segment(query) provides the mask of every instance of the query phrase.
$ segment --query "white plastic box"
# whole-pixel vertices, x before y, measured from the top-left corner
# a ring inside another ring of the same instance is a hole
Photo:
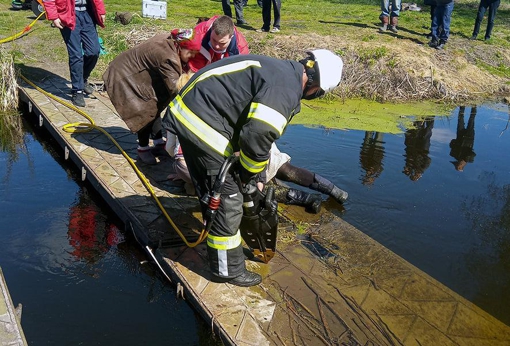
[[[167,2],[165,1],[149,0],[143,0],[142,5],[142,16],[145,17],[161,19],[166,19],[167,17]]]

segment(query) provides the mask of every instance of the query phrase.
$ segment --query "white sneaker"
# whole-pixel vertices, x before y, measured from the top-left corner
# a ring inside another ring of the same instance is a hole
[[[272,33],[276,33],[280,32],[280,29],[276,27],[274,27],[269,31]]]

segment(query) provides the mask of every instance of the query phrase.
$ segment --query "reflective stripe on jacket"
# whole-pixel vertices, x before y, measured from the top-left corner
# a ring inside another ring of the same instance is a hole
[[[170,114],[163,119],[163,126],[173,133],[177,134],[182,145],[185,157],[191,155],[203,157],[204,165],[209,170],[218,169],[224,158],[240,150],[240,163],[249,176],[262,172],[268,161],[271,144],[282,135],[288,122],[294,114],[299,113],[302,94],[303,67],[299,62],[254,55],[240,55],[213,63],[193,76],[186,86],[170,104]],[[189,148],[196,148],[193,153],[187,152]]]

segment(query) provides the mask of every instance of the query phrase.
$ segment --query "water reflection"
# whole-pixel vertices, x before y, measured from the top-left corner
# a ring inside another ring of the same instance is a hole
[[[69,244],[74,248],[70,252],[76,259],[84,261],[88,263],[95,263],[104,256],[112,246],[118,245],[122,238],[119,229],[113,224],[107,222],[105,214],[100,210],[96,204],[93,204],[83,189],[78,191],[79,196],[75,204],[70,207],[68,230],[68,236]]]
[[[475,118],[477,111],[477,107],[475,106],[471,107],[470,115],[468,120],[467,127],[465,127],[464,113],[466,108],[462,105],[459,109],[456,136],[457,137],[450,142],[450,155],[457,160],[452,162],[457,171],[462,171],[468,162],[470,163],[474,162],[475,152],[473,152],[475,131]]]
[[[412,181],[416,181],[421,178],[426,169],[431,165],[431,159],[429,156],[430,144],[430,140],[432,136],[432,130],[434,126],[434,117],[429,117],[423,120],[413,122],[414,127],[416,128],[408,129],[405,134],[405,155],[404,153],[405,161],[405,165],[403,173],[409,177]]]
[[[467,220],[471,221],[471,232],[478,237],[481,241],[467,252],[465,260],[473,278],[485,277],[485,280],[470,280],[470,284],[476,292],[474,302],[482,307],[491,304],[491,296],[499,297],[497,303],[492,302],[495,310],[491,312],[501,316],[508,316],[508,308],[510,304],[510,278],[508,274],[510,270],[510,184],[499,184],[496,172],[483,172],[479,178],[486,191],[482,195],[466,197],[462,209]],[[485,271],[490,267],[490,275]],[[490,296],[485,292],[491,292]]]
[[[12,165],[19,159],[20,153],[26,153],[30,164],[31,161],[28,155],[22,124],[22,119],[20,115],[17,111],[0,111],[0,152],[4,152],[7,153],[6,168],[6,173],[3,179],[8,180],[12,173]]]
[[[360,156],[360,161],[361,167],[365,172],[361,179],[363,185],[372,185],[382,172],[383,170],[384,148],[383,133],[372,131],[366,131],[361,147]]]
[[[17,160],[9,161],[9,152],[0,152],[0,264],[7,280],[13,301],[24,305],[23,326],[28,343],[36,345],[214,345],[209,326],[204,326],[201,320],[196,318],[186,301],[176,298],[175,291],[150,263],[138,244],[127,234],[125,240],[116,225],[121,225],[101,197],[83,183],[75,166],[64,160],[58,146],[44,130],[33,131],[29,121],[24,123],[24,141],[27,145],[26,153],[16,149]],[[59,333],[47,333],[57,328]]]

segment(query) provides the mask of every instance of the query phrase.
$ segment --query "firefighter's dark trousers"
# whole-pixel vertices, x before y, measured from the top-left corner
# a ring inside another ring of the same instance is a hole
[[[239,229],[243,212],[242,208],[243,198],[238,186],[231,175],[229,173],[226,178],[223,190],[221,196],[221,202],[207,239],[207,245],[210,267],[213,275],[224,278],[234,278],[242,274],[245,270],[245,259],[241,242],[242,238]],[[193,157],[193,155],[188,155],[185,158],[190,174],[200,200],[212,189],[216,176],[211,174],[210,170],[202,164],[200,158]],[[203,214],[207,207],[206,205],[201,205]]]

